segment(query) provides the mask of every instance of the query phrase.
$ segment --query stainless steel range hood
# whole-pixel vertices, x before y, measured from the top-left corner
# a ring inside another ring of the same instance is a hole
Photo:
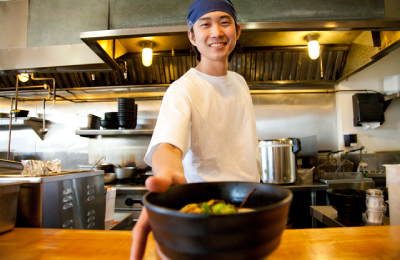
[[[239,40],[243,50],[234,56],[230,64],[229,69],[237,72],[245,77],[249,84],[296,84],[313,81],[321,81],[327,84],[335,82],[344,76],[343,71],[350,45],[362,33],[366,31],[373,36],[371,32],[390,31],[400,30],[400,21],[387,20],[373,21],[324,21],[280,22],[241,23],[242,34]],[[80,37],[113,71],[127,72],[130,84],[169,84],[178,78],[190,68],[196,65],[196,59],[190,49],[190,43],[187,37],[187,25],[180,26],[152,27],[86,32],[82,32]],[[311,33],[318,33],[322,51],[322,60],[312,60],[308,58],[306,36]],[[153,41],[154,64],[149,68],[143,67],[140,60],[143,41]],[[381,50],[386,48],[390,45],[385,41],[386,46],[382,46]]]

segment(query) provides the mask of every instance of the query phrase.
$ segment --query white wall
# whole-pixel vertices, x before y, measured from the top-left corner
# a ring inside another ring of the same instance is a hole
[[[345,150],[343,133],[357,134],[358,146],[365,146],[369,154],[378,151],[400,150],[400,98],[394,98],[385,113],[385,122],[379,128],[365,130],[361,127],[353,127],[353,116],[352,97],[356,92],[336,92],[338,132],[338,141],[339,139],[338,149]],[[400,47],[385,57],[370,66],[362,71],[351,77],[346,81],[341,82],[336,88],[338,90],[374,90],[383,93],[383,78],[386,76],[400,74]]]

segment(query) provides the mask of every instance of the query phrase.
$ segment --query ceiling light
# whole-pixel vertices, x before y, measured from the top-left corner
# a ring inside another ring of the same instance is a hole
[[[92,81],[95,81],[95,75],[96,74],[92,73],[91,74]]]
[[[152,49],[153,45],[152,42],[144,42],[142,46],[143,47],[142,54],[142,61],[143,65],[147,67],[151,65],[152,63],[152,55],[153,57]]]
[[[314,60],[318,58],[320,53],[320,46],[318,40],[319,35],[317,34],[309,34],[311,35],[307,35],[306,37],[308,44],[308,50],[310,58]]]
[[[22,73],[18,75],[18,79],[22,82],[27,82],[29,79],[29,74],[27,73]]]

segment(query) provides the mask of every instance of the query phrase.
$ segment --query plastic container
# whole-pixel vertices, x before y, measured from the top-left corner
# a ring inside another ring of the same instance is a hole
[[[79,129],[83,130],[92,129],[100,129],[100,117],[90,114],[78,114],[77,122],[78,124]]]
[[[313,172],[314,168],[304,168],[300,169],[297,169],[297,180],[301,182],[301,183],[308,184],[312,184],[313,182]]]
[[[391,225],[400,225],[400,164],[390,164],[392,165],[386,164],[388,165],[382,165],[386,167],[386,185],[388,189],[389,207],[390,226]]]
[[[106,208],[105,221],[111,221],[114,219],[115,201],[116,193],[116,189],[111,188],[107,188],[106,201]]]

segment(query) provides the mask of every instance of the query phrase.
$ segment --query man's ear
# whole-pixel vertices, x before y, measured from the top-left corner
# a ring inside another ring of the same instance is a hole
[[[239,38],[241,34],[241,28],[239,24],[237,24],[237,27],[236,40],[239,40]]]
[[[196,46],[196,43],[194,33],[193,35],[189,29],[188,31],[188,37],[193,46]]]

